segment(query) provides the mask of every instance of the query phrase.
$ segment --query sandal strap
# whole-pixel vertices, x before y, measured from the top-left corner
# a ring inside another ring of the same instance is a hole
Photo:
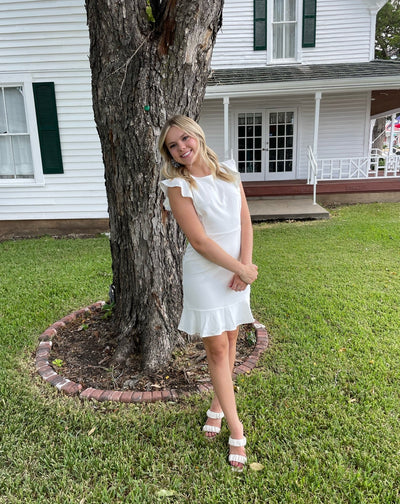
[[[246,438],[247,437],[244,437],[240,439],[234,439],[230,437],[229,438],[228,444],[231,446],[239,447],[243,447],[245,446],[247,441]]]
[[[247,462],[247,457],[242,455],[236,454],[230,454],[228,457],[228,461],[231,462],[237,462],[243,464],[241,465],[245,465]]]
[[[208,425],[204,425],[202,430],[205,432],[214,433],[219,434],[221,430],[221,428],[220,427]]]
[[[222,412],[213,412],[213,411],[209,409],[206,414],[208,418],[215,419],[220,419],[224,418],[224,413]]]

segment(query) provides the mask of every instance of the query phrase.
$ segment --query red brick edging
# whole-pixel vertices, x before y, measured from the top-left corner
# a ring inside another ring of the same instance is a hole
[[[38,374],[47,382],[54,386],[60,391],[70,396],[74,396],[78,395],[82,399],[91,399],[99,401],[116,401],[128,403],[167,401],[176,401],[179,397],[192,395],[187,391],[182,392],[175,389],[156,391],[145,391],[147,392],[136,391],[102,390],[89,387],[85,389],[80,385],[58,374],[49,363],[48,359],[50,355],[52,344],[52,338],[57,334],[57,330],[84,313],[95,310],[103,305],[104,301],[99,301],[91,306],[78,310],[56,322],[44,331],[39,337],[40,342],[36,352],[35,364]],[[246,360],[240,365],[235,367],[233,373],[235,380],[238,375],[248,373],[255,368],[262,353],[268,346],[268,336],[265,326],[257,322],[253,323],[256,330],[256,344],[254,350]],[[197,393],[210,392],[213,388],[211,382],[197,384]]]

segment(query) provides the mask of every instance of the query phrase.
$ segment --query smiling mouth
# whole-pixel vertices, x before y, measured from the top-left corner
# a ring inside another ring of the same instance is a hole
[[[187,152],[182,155],[181,154],[181,158],[185,159],[186,158],[190,155],[191,151],[189,151]]]

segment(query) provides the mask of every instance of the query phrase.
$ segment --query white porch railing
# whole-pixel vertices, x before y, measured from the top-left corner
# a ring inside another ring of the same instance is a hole
[[[326,180],[344,180],[367,179],[375,177],[380,178],[391,178],[400,177],[400,155],[396,154],[389,154],[377,149],[373,149],[368,157],[322,159],[316,160],[311,146],[308,146],[307,152],[308,156],[308,183],[314,185],[314,200],[316,189],[317,181]]]

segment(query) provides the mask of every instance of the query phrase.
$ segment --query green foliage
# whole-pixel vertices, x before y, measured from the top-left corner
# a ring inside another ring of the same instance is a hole
[[[378,59],[398,59],[400,54],[400,0],[392,0],[385,4],[378,12],[376,26],[376,36],[375,57]]]
[[[48,238],[1,243],[0,303],[0,504],[36,503],[149,504],[160,502],[215,504],[226,502],[230,504],[376,504],[400,502],[398,478],[400,471],[400,339],[400,204],[371,204],[332,209],[332,218],[326,221],[262,224],[255,226],[254,261],[259,265],[259,278],[252,287],[252,303],[255,317],[267,326],[272,342],[254,371],[238,378],[237,403],[248,441],[249,468],[240,476],[232,473],[226,461],[228,431],[224,420],[221,435],[212,443],[205,441],[200,430],[210,401],[208,396],[196,396],[174,403],[136,404],[88,402],[66,397],[47,384],[35,372],[32,357],[39,333],[60,317],[105,297],[112,279],[108,240],[55,240]]]
[[[146,13],[148,20],[152,23],[156,22],[153,14],[151,5],[149,0],[147,0],[146,3]]]
[[[113,311],[115,307],[115,302],[111,302],[113,303],[105,303],[102,307],[103,314],[102,317],[103,319],[107,319],[111,317],[113,313]]]

